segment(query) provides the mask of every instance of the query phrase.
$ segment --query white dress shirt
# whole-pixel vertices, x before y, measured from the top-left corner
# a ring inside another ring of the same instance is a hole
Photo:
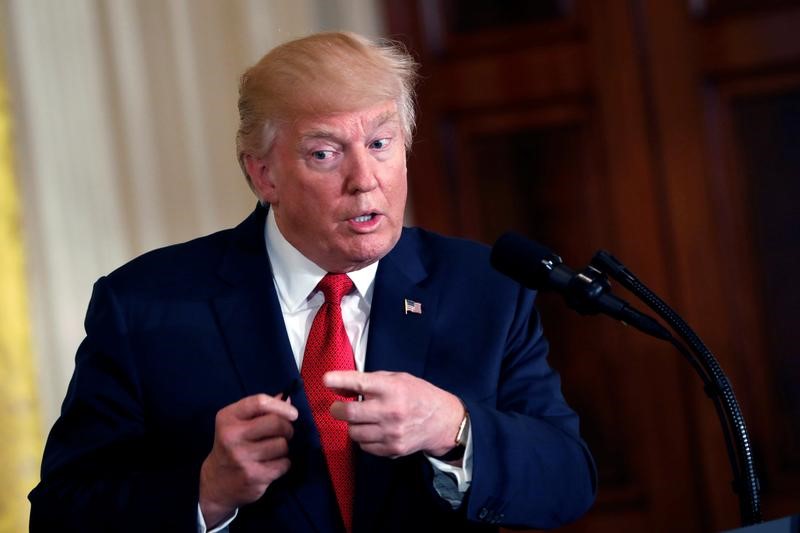
[[[284,319],[289,340],[298,369],[302,368],[302,362],[306,343],[315,315],[324,302],[324,295],[315,289],[327,272],[305,257],[284,238],[276,224],[273,211],[269,210],[265,229],[266,245],[272,269],[273,279]],[[365,362],[371,304],[375,277],[378,266],[377,262],[359,270],[348,273],[356,289],[343,296],[341,303],[342,318],[353,350],[356,369],[363,372]]]

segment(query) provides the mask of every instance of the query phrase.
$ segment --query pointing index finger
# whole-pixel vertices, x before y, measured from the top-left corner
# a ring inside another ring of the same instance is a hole
[[[366,395],[380,395],[379,379],[372,373],[367,373],[355,371],[329,371],[323,377],[323,381],[326,387],[342,392],[344,396]]]

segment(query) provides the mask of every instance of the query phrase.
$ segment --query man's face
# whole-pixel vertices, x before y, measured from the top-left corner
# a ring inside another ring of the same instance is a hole
[[[246,165],[259,196],[271,204],[280,231],[291,244],[316,264],[330,272],[346,272],[358,269],[380,259],[394,247],[400,236],[407,191],[406,174],[406,155],[402,130],[394,101],[388,101],[358,111],[300,118],[282,126],[268,155],[263,159],[247,156]]]

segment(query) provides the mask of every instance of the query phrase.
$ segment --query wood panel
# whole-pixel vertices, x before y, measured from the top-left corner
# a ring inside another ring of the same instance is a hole
[[[772,12],[781,11],[786,8],[796,7],[797,3],[795,0],[689,0],[688,5],[693,14],[708,20],[724,18],[734,18],[738,17],[747,18],[751,18],[765,12]]]
[[[730,377],[750,427],[762,475],[763,503],[766,518],[800,511],[800,478],[777,466],[778,451],[790,443],[779,428],[798,425],[800,419],[776,418],[779,395],[764,338],[765,330],[787,319],[765,314],[772,303],[757,281],[761,271],[752,267],[759,254],[753,239],[752,187],[759,177],[743,175],[744,155],[757,153],[763,166],[774,166],[776,152],[742,141],[733,119],[747,89],[770,103],[779,95],[777,78],[788,88],[800,70],[800,52],[786,22],[796,19],[797,7],[778,9],[766,6],[749,14],[739,11],[729,15],[721,11],[711,20],[695,20],[674,3],[656,0],[641,3],[640,15],[647,74],[652,81],[649,95],[653,103],[653,119],[658,136],[657,153],[668,208],[671,238],[675,251],[674,294],[686,317],[713,350]],[[697,409],[687,418],[704,461],[696,477],[701,483],[709,529],[731,528],[738,524],[736,499],[725,482],[731,478],[727,459],[721,452],[717,419],[708,409]],[[783,171],[796,176],[800,168],[787,161]],[[775,124],[762,123],[761,133],[774,132]],[[706,398],[697,393],[691,402],[701,407]],[[780,471],[781,486],[768,483]],[[798,247],[791,256],[797,261]]]
[[[796,284],[787,282],[800,267],[800,210],[796,205],[800,159],[797,142],[800,137],[800,74],[782,74],[743,78],[715,85],[707,91],[709,131],[715,132],[709,153],[715,196],[721,204],[716,214],[728,231],[720,236],[729,259],[724,270],[725,277],[735,282],[735,290],[728,291],[728,314],[732,329],[738,333],[734,354],[742,380],[740,390],[752,428],[760,470],[765,508],[768,515],[777,516],[797,512],[800,495],[800,471],[797,451],[800,447],[800,375],[796,350],[800,339],[790,317],[800,313],[800,293]]]
[[[800,57],[800,38],[796,35],[800,24],[800,7],[777,11],[760,12],[757,16],[715,19],[697,27],[700,53],[702,53],[702,70],[706,75],[722,76],[726,74],[739,75],[743,72],[785,67],[786,63],[796,63]]]
[[[501,106],[534,100],[560,99],[580,96],[589,90],[588,68],[586,64],[584,47],[579,43],[567,42],[542,49],[504,50],[491,55],[468,59],[462,58],[452,60],[440,65],[437,71],[437,83],[430,86],[430,94],[425,95],[432,100],[432,104],[445,110],[473,110],[484,107]],[[535,76],[531,73],[547,73],[547,76]],[[452,87],[459,87],[459,91],[453,91]]]
[[[799,2],[737,3],[660,0],[544,2],[528,11],[482,0],[386,1],[389,28],[417,54],[423,64],[419,129],[408,165],[415,222],[435,230],[492,243],[501,232],[513,228],[556,249],[570,265],[585,265],[597,247],[609,249],[692,323],[726,368],[744,407],[764,471],[765,506],[767,518],[800,511],[796,454],[799,400],[792,387],[799,375],[792,327],[780,318],[796,311],[796,292],[778,290],[773,278],[787,275],[787,266],[773,257],[798,258],[794,213],[776,190],[796,194],[797,150],[779,148],[797,138],[795,89],[800,68],[800,45],[793,35],[800,23]],[[565,531],[712,531],[739,525],[738,505],[715,411],[689,366],[667,347],[602,317],[583,318],[573,314],[554,295],[542,294],[539,302],[552,348],[552,362],[562,374],[565,394],[581,415],[583,431],[599,463],[600,491],[595,508]],[[759,169],[776,167],[765,181]],[[774,258],[763,265],[758,259],[767,252]],[[774,134],[783,144],[763,140]],[[771,304],[784,311],[765,312]]]
[[[580,28],[581,11],[573,0],[538,0],[534,3],[527,0],[508,0],[502,3],[488,2],[484,0],[432,0],[419,3],[422,14],[421,22],[425,25],[425,47],[437,56],[462,57],[490,52],[508,50],[518,47],[528,48],[534,43],[550,43],[578,33]]]

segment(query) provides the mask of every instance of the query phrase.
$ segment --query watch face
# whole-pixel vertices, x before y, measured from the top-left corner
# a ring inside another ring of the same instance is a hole
[[[464,418],[463,418],[456,436],[455,443],[459,446],[466,446],[469,424],[469,418],[468,413],[465,412]]]

